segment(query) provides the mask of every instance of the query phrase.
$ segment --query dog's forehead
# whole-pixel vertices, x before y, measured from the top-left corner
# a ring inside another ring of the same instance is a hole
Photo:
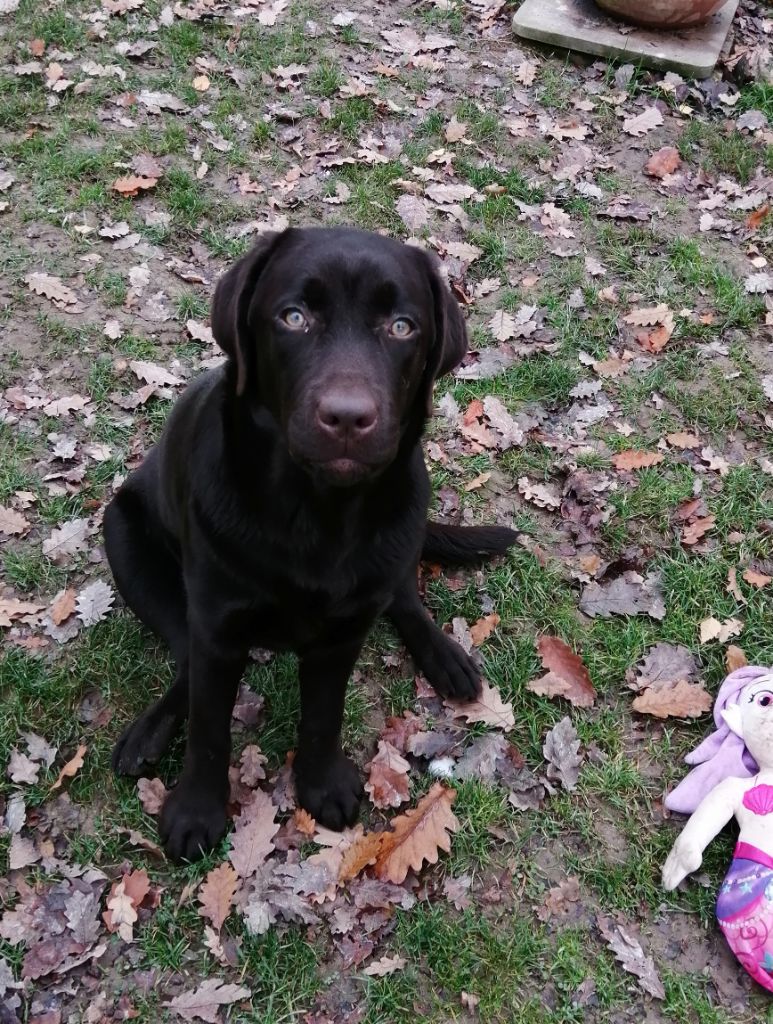
[[[312,296],[325,292],[330,296],[337,294],[354,295],[386,305],[408,299],[421,304],[428,298],[430,289],[421,254],[411,247],[388,238],[362,232],[332,231],[297,232],[279,249],[267,276],[274,280],[280,278],[287,284],[287,271],[291,273],[293,286],[301,293],[308,293]]]

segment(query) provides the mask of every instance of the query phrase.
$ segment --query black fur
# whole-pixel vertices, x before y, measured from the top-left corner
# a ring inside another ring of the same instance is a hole
[[[208,372],[192,383],[173,409],[161,439],[107,507],[104,524],[107,555],[120,593],[139,618],[167,642],[178,668],[173,686],[126,730],[115,747],[113,762],[117,772],[136,776],[150,771],[188,717],[184,771],[161,812],[160,831],[170,856],[194,858],[214,845],[226,829],[231,712],[251,646],[294,651],[298,656],[302,708],[294,767],[299,802],[322,824],[338,830],[356,819],[362,788],[357,769],[341,750],[340,732],[346,683],[373,622],[388,614],[420,669],[439,693],[466,700],[480,691],[479,673],[466,653],[436,626],[418,599],[417,568],[420,557],[467,564],[508,549],[516,535],[500,526],[466,529],[426,523],[430,486],[419,443],[435,378],[456,366],[466,352],[466,330],[459,308],[427,253],[382,237],[349,229],[295,229],[265,236],[218,284],[212,306],[213,333],[229,358],[223,369]]]

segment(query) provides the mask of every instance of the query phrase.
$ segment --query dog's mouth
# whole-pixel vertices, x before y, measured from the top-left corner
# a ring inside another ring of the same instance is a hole
[[[379,468],[372,465],[350,457],[340,457],[314,463],[315,473],[328,483],[338,486],[351,486],[361,482],[375,475]]]

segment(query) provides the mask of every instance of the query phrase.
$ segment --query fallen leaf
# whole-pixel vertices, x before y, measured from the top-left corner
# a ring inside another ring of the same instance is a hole
[[[48,538],[42,542],[42,551],[54,562],[61,563],[69,556],[84,551],[88,545],[88,538],[91,532],[90,524],[88,519],[83,518],[72,520],[53,530]]]
[[[437,863],[440,849],[448,853],[451,845],[450,834],[458,830],[459,824],[451,809],[456,792],[437,781],[414,808],[391,820],[392,831],[379,833],[382,838],[375,864],[375,873],[380,878],[399,885],[403,883],[410,869],[418,872],[425,861],[431,864]]]
[[[234,984],[226,984],[220,980],[211,978],[206,980],[194,991],[181,994],[162,1004],[173,1010],[187,1021],[202,1020],[211,1024],[219,1024],[219,1008],[251,997],[250,989]]]
[[[632,470],[650,467],[658,464],[663,461],[664,457],[663,453],[646,452],[635,450],[626,450],[613,456],[611,461],[617,470]]]
[[[240,781],[249,787],[254,787],[266,777],[265,770],[266,756],[262,754],[258,746],[254,744],[250,744],[243,749],[240,758]]]
[[[542,905],[536,909],[536,915],[540,921],[545,922],[555,916],[562,916],[568,913],[570,904],[580,902],[580,890],[579,879],[575,876],[571,876],[549,890]]]
[[[646,108],[641,114],[626,118],[623,123],[623,131],[633,136],[638,137],[646,134],[655,128],[663,125],[664,121],[663,117],[659,109],[654,106]]]
[[[645,165],[645,173],[651,176],[659,178],[663,178],[675,172],[681,165],[682,161],[679,152],[675,147],[665,146],[653,153]]]
[[[765,271],[748,276],[745,280],[745,290],[750,293],[755,293],[759,294],[767,292],[773,291],[773,273]]]
[[[363,974],[369,977],[381,977],[389,975],[404,968],[408,961],[403,957],[396,955],[393,956],[385,955],[379,960],[373,962],[363,970]]]
[[[716,521],[716,516],[710,515],[702,518],[696,519],[684,526],[681,538],[682,543],[686,545],[693,545],[712,529]]]
[[[746,582],[760,590],[765,587],[773,581],[773,577],[761,573],[751,568],[748,568],[743,572],[742,577]]]
[[[146,813],[154,816],[159,814],[168,795],[168,791],[162,780],[157,778],[138,778],[137,785],[138,796],[143,809]]]
[[[492,686],[484,679],[480,696],[474,700],[466,702],[444,700],[444,706],[450,709],[454,718],[463,718],[470,723],[479,722],[508,731],[514,727],[515,722],[512,704],[503,700],[498,689]]]
[[[642,989],[657,999],[665,999],[665,991],[652,959],[646,956],[641,946],[636,940],[623,926],[609,918],[599,915],[597,921],[600,932],[608,946],[622,966],[624,970],[636,976]]]
[[[568,715],[556,724],[546,735],[542,753],[548,762],[547,777],[558,782],[568,791],[575,790],[579,776],[579,769],[585,757],[579,752],[580,739]]]
[[[105,619],[115,599],[115,594],[111,587],[102,580],[96,580],[79,591],[77,599],[77,614],[85,626],[91,626]]]
[[[252,800],[234,821],[235,828],[231,838],[231,848],[228,858],[239,876],[246,879],[256,872],[274,848],[273,838],[281,826],[275,820],[277,808],[265,792],[257,790]]]
[[[706,691],[703,683],[691,683],[683,679],[661,684],[654,688],[647,689],[635,698],[632,705],[635,711],[663,719],[670,717],[688,718],[699,717],[711,709],[713,701],[712,696]]]
[[[71,616],[75,610],[76,591],[72,588],[68,588],[59,592],[52,601],[49,611],[51,619],[55,625],[59,625]]]
[[[21,536],[29,530],[30,524],[22,514],[12,509],[0,505],[0,534],[8,536]]]
[[[764,222],[767,218],[771,208],[769,204],[765,204],[758,209],[753,211],[746,217],[745,225],[749,230],[756,231]]]
[[[644,577],[633,571],[627,571],[611,582],[602,586],[594,581],[585,588],[580,599],[580,609],[589,616],[633,615],[646,614],[657,620],[662,620],[666,613],[661,586],[661,576],[654,572]]]
[[[527,683],[527,689],[539,695],[565,697],[575,707],[592,707],[596,698],[596,692],[587,668],[580,657],[560,638],[552,636],[542,636],[537,641],[537,646],[543,666],[547,670],[547,674],[539,679]]]
[[[473,645],[477,646],[481,646],[483,642],[489,638],[500,622],[500,616],[496,613],[492,613],[477,620],[469,629],[470,634]]]
[[[729,645],[726,650],[725,658],[727,671],[729,673],[748,665],[748,660],[742,649],[734,645]]]
[[[209,872],[199,888],[198,899],[201,905],[197,914],[211,922],[212,926],[219,932],[230,912],[239,883],[239,879],[233,867],[228,862],[223,862]]]
[[[69,306],[74,306],[79,302],[76,293],[71,289],[63,284],[60,278],[43,273],[35,272],[26,276],[25,280],[30,290],[51,300],[60,308],[65,308]]]
[[[444,135],[447,143],[455,143],[463,140],[468,127],[467,123],[458,121],[454,115],[445,127]]]
[[[129,363],[130,369],[136,374],[139,379],[144,380],[149,384],[156,386],[175,386],[184,383],[182,379],[176,376],[157,364],[145,361],[135,360]]]
[[[24,784],[34,784],[38,782],[38,776],[42,766],[34,762],[26,755],[13,748],[11,754],[7,770],[7,774],[13,782]]]
[[[491,732],[478,737],[467,747],[462,756],[457,762],[453,772],[453,777],[460,780],[473,779],[493,784],[496,775],[506,763],[511,748],[506,738],[500,733]]]
[[[74,777],[84,764],[84,756],[88,749],[86,745],[80,745],[75,754],[62,768],[57,779],[51,787],[51,791],[60,788],[65,778]]]
[[[369,777],[365,787],[374,806],[378,808],[397,807],[409,798],[410,784],[408,774],[410,770],[410,763],[388,742],[380,739],[377,753],[371,761],[369,767]]]
[[[111,187],[125,197],[132,197],[138,195],[140,191],[146,191],[155,187],[159,183],[157,178],[144,177],[137,175],[132,175],[116,179]]]
[[[542,508],[559,508],[561,504],[561,496],[556,486],[552,484],[534,484],[526,477],[520,477],[518,481],[518,489],[525,499]]]
[[[211,85],[211,81],[207,75],[201,74],[203,75],[196,76],[192,81],[192,87],[198,92],[204,92],[208,91]]]
[[[700,632],[700,641],[702,644],[718,638],[720,643],[726,643],[731,637],[739,634],[743,628],[743,621],[731,618],[722,623],[712,616],[701,621],[699,626]]]
[[[666,435],[666,440],[672,447],[676,447],[683,450],[688,450],[700,447],[701,443],[700,439],[693,433],[683,432],[676,432]]]
[[[693,681],[698,673],[698,666],[695,656],[684,646],[661,642],[651,648],[638,667],[638,674],[628,685],[633,689],[638,690],[670,684],[678,680]],[[632,671],[627,678],[633,677]]]
[[[135,903],[125,890],[125,877],[114,888],[106,902],[107,909],[103,914],[103,921],[110,932],[117,932],[125,942],[133,942],[133,926],[138,919],[138,912]]]
[[[425,199],[407,194],[398,198],[395,204],[395,210],[407,229],[413,234],[429,223],[431,208]]]

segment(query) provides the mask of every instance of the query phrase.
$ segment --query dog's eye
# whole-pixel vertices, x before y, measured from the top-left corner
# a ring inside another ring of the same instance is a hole
[[[396,338],[408,338],[415,330],[415,326],[411,320],[401,317],[394,320],[389,327],[389,333]]]
[[[286,309],[280,314],[280,318],[286,326],[293,330],[301,330],[307,328],[308,322],[305,316],[301,310],[295,307],[291,307]]]

